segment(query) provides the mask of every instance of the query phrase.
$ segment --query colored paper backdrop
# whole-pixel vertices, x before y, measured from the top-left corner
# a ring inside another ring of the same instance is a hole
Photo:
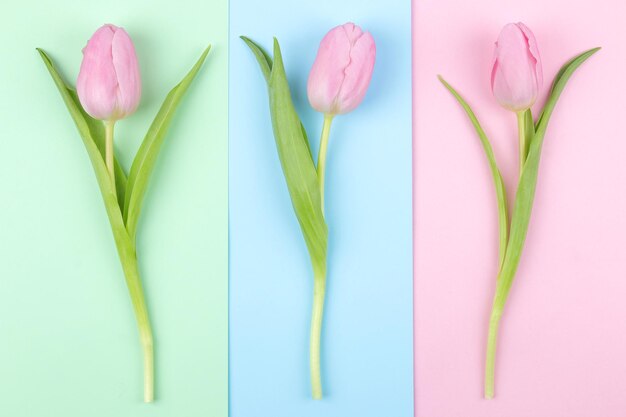
[[[230,284],[231,412],[233,417],[263,416],[280,417],[411,416],[413,411],[412,362],[411,140],[410,55],[410,2],[396,0],[384,2],[340,1],[270,1],[231,0],[230,103]],[[294,101],[308,132],[315,155],[323,118],[309,107],[306,96],[306,81],[320,41],[331,27],[352,20],[372,32],[377,44],[377,60],[371,85],[363,104],[353,113],[336,118],[331,134],[327,164],[326,213],[330,231],[328,285],[322,345],[322,366],[325,400],[310,400],[308,361],[309,322],[312,293],[312,273],[305,245],[289,197],[272,134],[266,87],[256,61],[239,36],[245,34],[266,47],[272,46],[272,36],[279,38]]]
[[[623,120],[626,109],[623,81],[626,55],[623,1],[609,0],[598,2],[485,0],[473,1],[414,1],[415,234],[416,415],[420,417],[553,417],[622,416],[626,407],[626,328],[626,261],[626,176]],[[495,194],[484,153],[469,121],[449,93],[440,85],[435,75],[440,73],[469,100],[490,137],[509,190],[514,190],[517,173],[517,130],[514,116],[496,105],[489,85],[494,43],[501,27],[508,22],[524,21],[536,34],[544,64],[545,85],[541,103],[557,70],[568,59],[588,48],[602,45],[603,49],[580,68],[567,86],[548,127],[539,174],[538,187],[525,250],[501,324],[496,370],[496,400],[482,400],[483,368],[487,326],[497,270],[498,233]]]
[[[85,2],[28,0],[3,4],[2,83],[0,134],[0,180],[3,193],[0,221],[0,415],[15,417],[52,416],[84,417],[193,416],[227,417],[227,1],[220,0],[203,3],[195,1],[129,1]],[[149,187],[139,228],[138,253],[155,334],[157,402],[150,406],[142,403],[142,360],[133,313],[106,214],[90,163],[76,129],[35,47],[47,50],[67,79],[74,83],[82,57],[81,50],[95,29],[108,21],[125,27],[134,39],[142,71],[144,92],[139,112],[116,125],[117,144],[127,167],[166,94],[189,70],[209,42],[214,45],[206,63],[175,116]]]

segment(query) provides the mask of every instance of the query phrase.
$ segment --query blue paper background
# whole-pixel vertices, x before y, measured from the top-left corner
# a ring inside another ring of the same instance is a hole
[[[411,60],[410,1],[394,0],[382,2],[346,1],[230,0],[229,170],[230,174],[230,350],[231,412],[232,417],[381,416],[407,417],[413,415],[411,147]],[[334,119],[327,162],[326,215],[330,233],[328,286],[322,343],[322,368],[325,399],[320,402],[310,400],[308,345],[312,284],[312,273],[305,245],[289,198],[271,130],[266,87],[256,61],[239,36],[245,34],[271,51],[272,36],[279,38],[294,100],[309,136],[316,156],[323,117],[310,109],[306,96],[306,80],[321,38],[332,27],[351,20],[371,31],[377,43],[377,60],[371,86],[362,105],[352,113]]]

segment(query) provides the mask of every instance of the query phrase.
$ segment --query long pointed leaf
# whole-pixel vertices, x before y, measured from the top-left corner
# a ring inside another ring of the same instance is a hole
[[[551,87],[548,97],[551,97],[554,93],[556,87],[561,79],[564,75],[568,68],[578,60],[582,59],[583,57],[583,61],[601,49],[600,47],[596,47],[584,52],[580,55],[576,56],[565,63],[556,74]],[[546,109],[546,106],[544,106],[535,124],[535,131],[541,122],[544,113]]]
[[[51,74],[74,121],[79,129],[83,141],[94,143],[102,158],[104,158],[104,149],[105,145],[104,132],[104,127],[102,122],[93,118],[86,113],[82,107],[75,91],[72,87],[68,86],[57,71],[48,55],[42,49],[37,48],[41,58]],[[115,159],[116,187],[118,200],[123,201],[127,181],[125,172],[119,163]]]
[[[247,45],[253,53],[259,64],[260,68],[267,83],[269,83],[270,78],[270,74],[273,66],[273,60],[265,50],[259,45],[250,39],[244,36],[239,36]]]
[[[102,196],[111,227],[135,314],[144,352],[145,399],[150,402],[153,396],[152,345],[152,336],[146,303],[138,270],[134,242],[129,235],[124,223],[119,201],[104,160],[102,146],[98,146],[99,141],[98,136],[102,134],[98,122],[88,116],[82,109],[74,91],[67,86],[54,67],[53,63],[43,50],[37,49],[40,54],[58,89],[77,127],[91,161]],[[119,177],[125,182],[126,177],[118,166]]]
[[[321,206],[321,197],[318,185],[317,174],[304,128],[298,116],[293,104],[278,42],[274,38],[274,62],[263,49],[252,41],[244,37],[243,39],[253,52],[268,83],[268,89],[273,130],[279,156],[296,216],[299,222],[309,253],[314,271],[316,276],[325,276],[326,270],[327,238],[328,232]],[[269,69],[269,76],[265,73]]]
[[[496,191],[498,209],[499,229],[499,267],[502,267],[506,251],[508,235],[508,214],[506,198],[506,193],[502,177],[497,165],[493,151],[490,142],[473,111],[471,108],[457,91],[440,76],[439,79],[442,83],[452,94],[464,109],[475,129],[479,137],[487,158],[494,183]]]
[[[135,240],[137,225],[144,197],[148,184],[150,176],[154,168],[158,155],[175,112],[182,98],[203,64],[210,49],[210,44],[204,51],[196,63],[182,81],[169,92],[148,131],[141,145],[133,162],[127,184],[127,190],[124,205],[124,218],[130,237]]]
[[[545,105],[536,130],[535,135],[531,142],[529,153],[520,178],[515,200],[513,215],[511,222],[511,230],[505,258],[502,268],[494,299],[494,309],[498,309],[500,314],[503,308],[509,293],[521,256],[527,233],[535,194],[538,170],[542,147],[548,123],[560,95],[574,71],[586,60],[601,48],[594,48],[579,55],[564,65],[557,75],[549,97]]]
[[[265,50],[259,45],[250,39],[244,36],[239,36],[247,45],[250,48],[258,62],[265,79],[269,88],[269,83],[271,71],[273,66],[273,60]],[[309,154],[312,156],[310,145],[306,131],[302,123],[301,124],[302,133],[306,143],[309,150]]]
[[[134,246],[125,228],[121,211],[104,159],[92,135],[92,129],[95,125],[89,122],[80,106],[76,101],[76,97],[62,79],[56,70],[51,60],[43,50],[38,50],[57,87],[74,121],[82,139],[89,157],[91,161],[111,225],[116,244],[121,258],[129,254],[134,255]]]

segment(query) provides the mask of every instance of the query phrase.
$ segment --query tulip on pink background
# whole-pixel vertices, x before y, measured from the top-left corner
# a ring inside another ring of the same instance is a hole
[[[415,415],[419,417],[622,417],[626,408],[626,240],[626,150],[622,122],[626,109],[625,91],[620,82],[626,63],[626,28],[622,22],[626,7],[621,0],[599,2],[487,0],[468,1],[413,1],[414,59],[414,240],[415,277]],[[481,146],[466,115],[435,77],[440,72],[467,98],[491,140],[508,190],[514,192],[518,175],[517,127],[515,118],[498,104],[491,93],[490,76],[493,64],[493,44],[504,24],[524,21],[539,39],[545,82],[533,107],[535,118],[561,65],[584,49],[601,45],[604,49],[583,65],[568,83],[550,121],[541,158],[535,202],[520,266],[504,314],[496,367],[497,398],[483,400],[483,379],[487,328],[498,265],[498,235],[497,208],[492,178]]]
[[[543,83],[542,65],[538,47],[534,35],[530,29],[522,23],[511,24],[506,25],[501,31],[496,44],[493,68],[491,74],[491,85],[494,97],[506,109],[517,112],[530,108],[535,102]]]
[[[307,91],[310,104],[315,110],[327,114],[345,114],[355,109],[363,100],[371,79],[375,61],[376,49],[373,37],[369,32],[365,32],[358,26],[352,23],[347,23],[330,30],[320,43],[319,50],[308,79]]]
[[[141,82],[140,73],[134,46],[129,36],[124,29],[111,24],[106,24],[98,29],[93,35],[83,50],[83,59],[77,81],[77,93],[81,103],[86,112],[95,119],[113,121],[121,119],[133,113],[139,104],[141,93]]]

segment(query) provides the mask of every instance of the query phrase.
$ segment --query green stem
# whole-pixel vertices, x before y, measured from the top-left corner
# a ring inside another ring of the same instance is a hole
[[[321,368],[320,363],[320,346],[324,304],[326,277],[324,273],[315,273],[314,280],[314,290],[312,312],[310,340],[310,370],[312,394],[313,399],[318,400],[322,398]]]
[[[528,154],[529,148],[529,143],[527,140],[525,128],[526,127],[525,114],[526,111],[521,111],[516,113],[517,117],[519,138],[519,167],[520,177]]]
[[[154,364],[153,337],[143,289],[139,272],[134,242],[125,227],[122,219],[121,212],[116,212],[115,221],[111,218],[111,223],[119,256],[123,269],[129,293],[137,322],[144,361],[144,402],[149,403],[154,401]],[[105,164],[111,181],[112,193],[115,197],[114,150],[114,121],[105,121]],[[114,208],[118,208],[116,203]]]
[[[495,376],[495,366],[497,342],[497,338],[501,314],[501,310],[494,305],[491,315],[488,334],[485,370],[485,376],[484,397],[491,400],[494,396]]]
[[[115,186],[114,160],[114,127],[115,121],[104,121],[105,133],[105,161],[108,172],[110,176],[114,188]]]
[[[320,193],[321,195],[321,204],[322,212],[324,212],[324,183],[325,179],[326,157],[327,152],[328,142],[330,131],[331,126],[334,115],[329,114],[325,114],[321,137],[320,141],[320,145],[318,157],[318,164],[317,169]]]
[[[154,366],[153,337],[143,290],[139,273],[135,249],[128,238],[117,240],[119,256],[122,264],[126,281],[137,322],[144,360],[144,401],[147,403],[154,401]],[[124,230],[124,236],[128,236]]]

